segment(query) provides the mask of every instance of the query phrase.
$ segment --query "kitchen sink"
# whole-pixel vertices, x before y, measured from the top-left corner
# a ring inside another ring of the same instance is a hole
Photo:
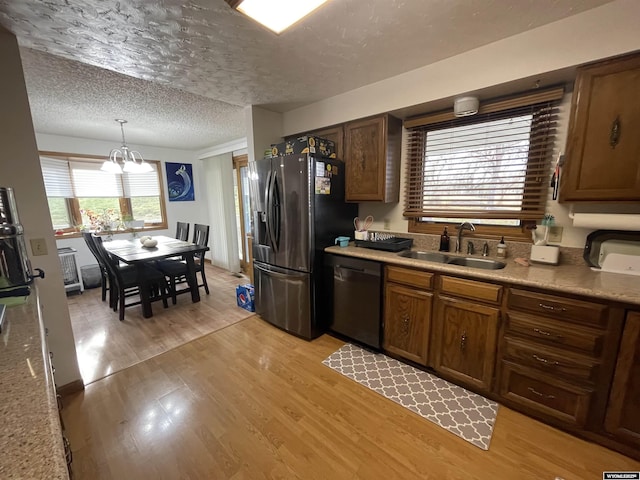
[[[505,268],[506,264],[502,262],[494,260],[474,257],[463,257],[451,256],[436,252],[429,252],[405,250],[397,254],[403,257],[432,262],[439,263],[463,266],[474,268],[494,270]]]
[[[398,255],[404,257],[409,258],[440,263],[446,263],[450,256],[435,252],[430,252],[414,251],[406,250],[399,253]]]
[[[450,259],[445,263],[450,264],[464,266],[475,268],[495,270],[504,268],[506,264],[502,262],[494,260],[488,259],[477,258],[467,257],[455,257]]]

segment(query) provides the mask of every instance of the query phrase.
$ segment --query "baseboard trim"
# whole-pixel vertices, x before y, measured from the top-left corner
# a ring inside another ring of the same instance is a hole
[[[74,393],[80,392],[84,390],[84,385],[83,380],[79,379],[72,382],[57,388],[57,394],[61,396],[61,397],[65,397]]]

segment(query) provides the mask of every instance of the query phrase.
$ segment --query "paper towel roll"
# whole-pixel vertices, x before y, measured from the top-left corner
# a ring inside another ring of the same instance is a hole
[[[573,219],[573,226],[578,227],[598,229],[619,230],[624,230],[633,231],[640,230],[640,215],[626,214],[606,214],[584,213],[575,213]]]

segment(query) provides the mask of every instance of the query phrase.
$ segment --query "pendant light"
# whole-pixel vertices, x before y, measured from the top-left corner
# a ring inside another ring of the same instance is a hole
[[[115,119],[120,125],[122,136],[122,146],[111,150],[109,159],[103,163],[101,170],[111,173],[122,174],[123,172],[132,173],[147,173],[153,171],[152,166],[145,162],[140,152],[129,149],[125,140],[124,129],[124,125],[128,121],[121,119]],[[121,162],[122,166],[118,163]]]

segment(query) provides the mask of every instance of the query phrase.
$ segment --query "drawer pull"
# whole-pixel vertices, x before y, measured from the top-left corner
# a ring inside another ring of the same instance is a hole
[[[566,310],[566,308],[562,307],[556,307],[551,305],[547,305],[542,303],[539,303],[539,307],[543,308],[543,309],[555,311],[565,312]]]
[[[555,399],[555,396],[553,395],[547,395],[537,391],[533,388],[531,387],[526,388],[532,393],[540,397],[542,397],[548,399]]]
[[[541,335],[550,337],[552,336],[558,339],[560,339],[565,338],[561,335],[555,334],[553,334],[547,331],[539,329],[540,328],[533,328],[533,331],[538,334]]]
[[[539,362],[545,365],[552,366],[558,366],[559,364],[559,362],[555,361],[550,361],[546,359],[535,354],[533,354],[532,357]]]

